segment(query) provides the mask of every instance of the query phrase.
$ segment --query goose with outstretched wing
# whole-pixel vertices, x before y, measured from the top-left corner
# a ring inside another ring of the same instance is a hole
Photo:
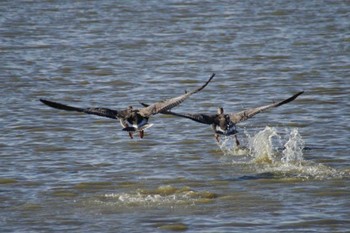
[[[236,144],[238,145],[240,144],[237,138],[237,134],[236,125],[238,123],[246,120],[261,112],[263,112],[269,109],[281,106],[294,100],[304,92],[302,91],[282,101],[266,105],[259,107],[248,109],[237,113],[227,114],[224,113],[224,109],[222,107],[218,108],[217,113],[215,114],[206,114],[184,113],[179,113],[171,111],[164,111],[160,113],[164,114],[168,114],[180,117],[187,118],[200,123],[205,124],[211,125],[215,133],[215,138],[218,143],[220,135],[228,136],[233,135],[235,136]],[[147,104],[141,103],[144,106],[148,106]]]
[[[212,74],[208,81],[205,84],[198,88],[179,96],[158,102],[155,103],[143,108],[139,109],[134,109],[131,105],[127,109],[121,110],[115,110],[107,108],[82,108],[70,106],[55,102],[43,99],[40,99],[41,102],[51,107],[58,109],[69,111],[73,111],[105,117],[115,119],[119,119],[124,131],[128,131],[130,138],[133,138],[133,133],[138,130],[140,138],[143,138],[145,129],[150,127],[154,124],[148,124],[149,117],[158,113],[168,111],[174,107],[178,106],[180,104],[193,94],[197,93],[206,87],[213,78],[214,78],[215,74]]]

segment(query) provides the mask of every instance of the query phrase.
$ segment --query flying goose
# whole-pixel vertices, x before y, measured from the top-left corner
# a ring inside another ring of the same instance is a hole
[[[139,131],[139,137],[142,138],[144,137],[144,130],[152,126],[154,124],[148,124],[149,116],[157,114],[161,112],[167,111],[180,104],[190,96],[200,91],[206,87],[216,74],[212,74],[208,81],[202,86],[192,91],[188,92],[182,95],[155,103],[143,108],[139,109],[134,109],[131,105],[127,109],[121,110],[114,110],[106,108],[81,108],[70,106],[55,102],[43,99],[40,99],[41,102],[51,107],[58,109],[69,111],[73,111],[96,115],[109,118],[115,119],[119,119],[124,131],[127,131],[131,139],[133,138],[133,134],[135,131]]]
[[[168,114],[177,116],[187,118],[200,123],[207,124],[211,125],[215,133],[215,138],[218,143],[220,135],[228,136],[234,134],[236,143],[238,145],[240,144],[238,140],[237,135],[238,131],[236,129],[236,124],[246,120],[261,112],[263,112],[269,109],[277,107],[285,104],[290,102],[294,100],[304,92],[302,91],[294,95],[289,98],[279,102],[266,105],[259,107],[248,109],[237,113],[227,114],[224,113],[224,109],[222,107],[218,107],[217,114],[206,114],[184,113],[177,113],[169,110],[161,112],[163,114]],[[144,106],[148,106],[147,104],[141,103]]]

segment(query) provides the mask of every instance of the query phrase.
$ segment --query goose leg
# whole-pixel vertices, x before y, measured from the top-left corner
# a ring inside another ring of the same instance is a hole
[[[217,142],[219,143],[220,142],[219,137],[221,137],[217,134],[214,135],[214,136]]]
[[[133,139],[133,135],[132,132],[128,132],[130,138]]]
[[[144,136],[144,131],[142,130],[138,132],[140,133],[139,134],[140,138],[143,138]]]
[[[238,147],[240,144],[239,140],[238,139],[236,134],[234,135],[236,144]]]

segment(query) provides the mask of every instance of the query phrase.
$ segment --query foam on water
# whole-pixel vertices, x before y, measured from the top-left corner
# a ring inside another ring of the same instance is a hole
[[[128,208],[137,207],[147,207],[168,206],[172,208],[176,206],[191,206],[197,204],[202,204],[209,203],[218,196],[214,193],[208,192],[202,192],[194,191],[187,187],[178,188],[168,185],[164,186],[161,186],[154,190],[146,190],[140,189],[134,192],[126,193],[115,193],[105,194],[94,199],[89,202],[91,204],[97,205],[101,207],[130,207]]]
[[[275,175],[272,177],[289,178],[316,179],[341,178],[348,175],[346,171],[340,171],[322,164],[318,164],[312,161],[305,160],[303,156],[303,150],[305,146],[305,142],[299,132],[297,128],[290,129],[286,129],[287,133],[283,138],[276,128],[266,126],[265,129],[260,131],[251,137],[245,130],[245,134],[247,141],[247,147],[242,149],[231,143],[228,141],[234,141],[233,139],[225,138],[219,145],[225,156],[231,156],[234,164],[244,163],[249,165],[253,168],[255,173],[268,173]]]

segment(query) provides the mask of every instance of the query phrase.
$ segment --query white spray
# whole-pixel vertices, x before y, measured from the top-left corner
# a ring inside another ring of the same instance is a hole
[[[286,164],[288,164],[292,163],[295,165],[300,165],[303,160],[303,151],[305,144],[304,140],[302,138],[297,129],[293,129],[290,133],[289,140],[285,143],[284,148],[283,152],[282,150],[282,156],[283,154],[281,161]]]
[[[270,163],[274,161],[275,153],[276,149],[273,144],[275,138],[279,140],[280,140],[280,136],[277,134],[277,130],[276,129],[272,127],[272,128],[267,126],[265,129],[259,132],[255,135],[249,139],[249,147],[256,162],[268,162]]]

